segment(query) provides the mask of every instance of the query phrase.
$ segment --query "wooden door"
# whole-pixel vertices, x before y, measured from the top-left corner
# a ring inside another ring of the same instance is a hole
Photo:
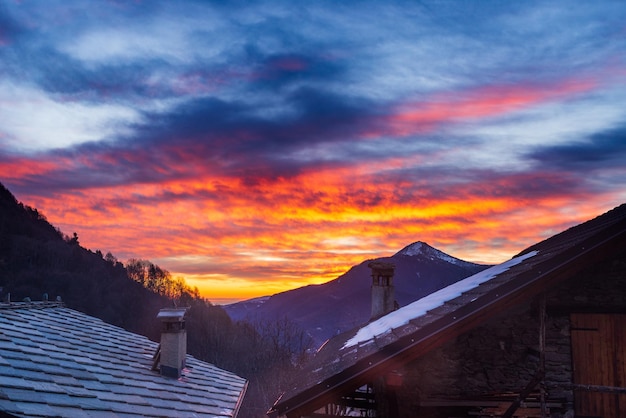
[[[571,314],[571,331],[573,370],[573,384],[578,385],[586,385],[585,389],[575,385],[574,395],[576,415],[582,417],[619,418],[626,416],[626,394],[624,390],[626,382],[626,315],[596,314]]]

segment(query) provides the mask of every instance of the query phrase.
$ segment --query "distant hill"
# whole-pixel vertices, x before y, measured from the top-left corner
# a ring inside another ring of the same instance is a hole
[[[51,301],[59,297],[67,306],[157,341],[160,337],[160,322],[155,319],[160,308],[173,306],[173,300],[131,279],[126,266],[109,253],[103,256],[102,252],[89,250],[80,245],[78,235],[68,236],[50,224],[38,210],[18,202],[8,189],[0,183],[0,300],[22,301],[25,297],[35,301],[44,299],[44,293]],[[242,354],[234,355],[236,348],[223,342],[237,339],[247,342],[240,345],[248,345],[249,331],[235,325],[221,307],[214,306],[192,293],[183,292],[178,299],[178,304],[191,307],[187,320],[189,353],[228,369],[246,373],[245,369],[238,364]],[[157,265],[153,268],[162,271]]]
[[[302,329],[306,330],[318,345],[336,333],[342,332],[367,322],[370,318],[371,308],[371,272],[367,265],[373,260],[366,260],[332,281],[319,285],[311,285],[276,294],[270,297],[251,299],[223,307],[233,320],[246,320],[253,323],[271,321],[286,317],[298,324]],[[396,300],[400,306],[404,306],[424,296],[485,269],[490,266],[464,261],[444,253],[422,242],[416,242],[406,247],[391,257],[379,258],[375,260],[394,263],[396,267],[394,279]]]
[[[51,225],[38,210],[22,204],[0,183],[0,296],[3,300],[9,297],[15,302],[28,298],[41,301],[45,294],[52,300],[60,296],[67,306],[81,311],[132,331],[154,338],[158,335],[155,317],[161,307],[170,305],[168,299],[149,291],[139,284],[129,279],[123,265],[112,257],[105,260],[99,251],[93,252],[80,246],[78,235],[67,236]]]
[[[67,306],[155,340],[160,336],[160,322],[155,319],[160,308],[173,306],[173,300],[147,288],[130,277],[127,268],[110,253],[103,255],[100,250],[93,251],[80,246],[78,235],[68,236],[50,224],[38,210],[18,202],[8,189],[0,183],[0,300],[22,301],[26,297],[34,301],[41,300],[46,295],[51,301],[59,297]],[[189,352],[203,359],[232,369],[237,359],[228,359],[234,347],[218,347],[217,336],[222,333],[238,333],[231,320],[221,307],[212,305],[195,294],[184,291],[177,302],[190,308],[187,321]],[[162,271],[158,266],[151,265],[155,270]]]

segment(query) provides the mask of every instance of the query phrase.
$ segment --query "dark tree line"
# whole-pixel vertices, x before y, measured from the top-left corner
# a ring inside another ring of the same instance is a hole
[[[174,279],[168,271],[146,260],[130,259],[125,265],[112,254],[85,249],[80,244],[78,234],[66,235],[49,223],[43,214],[19,201],[0,183],[0,298],[9,297],[16,302],[26,297],[40,301],[45,293],[53,300],[59,295],[67,306],[157,341],[159,337],[159,325],[155,318],[160,308],[174,305],[190,307],[187,320],[189,354],[249,379],[249,387],[240,416],[244,418],[263,417],[287,381],[298,369],[310,344],[305,333],[285,318],[263,323],[233,322],[223,309],[200,297],[197,289],[192,289],[180,278]]]

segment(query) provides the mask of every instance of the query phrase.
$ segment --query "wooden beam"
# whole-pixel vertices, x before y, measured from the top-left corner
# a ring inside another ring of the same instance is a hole
[[[502,416],[502,418],[512,418],[514,414],[521,404],[526,398],[541,381],[545,375],[545,371],[540,368],[532,379],[518,396],[516,400],[513,402]]]
[[[626,387],[618,387],[598,385],[593,385],[573,384],[570,388],[577,390],[591,392],[607,393],[611,393],[626,394]]]
[[[544,377],[545,375],[545,351],[546,329],[546,296],[545,292],[541,294],[540,301],[539,312],[540,322],[539,339],[540,361],[540,371],[542,375],[542,378],[540,382],[540,393],[541,415],[542,418],[547,418],[546,398],[545,383]]]

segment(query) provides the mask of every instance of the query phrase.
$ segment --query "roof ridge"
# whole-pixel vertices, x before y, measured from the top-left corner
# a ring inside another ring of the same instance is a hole
[[[54,308],[58,308],[65,307],[65,303],[61,301],[33,301],[29,302],[0,302],[0,310],[21,309],[35,309]]]

